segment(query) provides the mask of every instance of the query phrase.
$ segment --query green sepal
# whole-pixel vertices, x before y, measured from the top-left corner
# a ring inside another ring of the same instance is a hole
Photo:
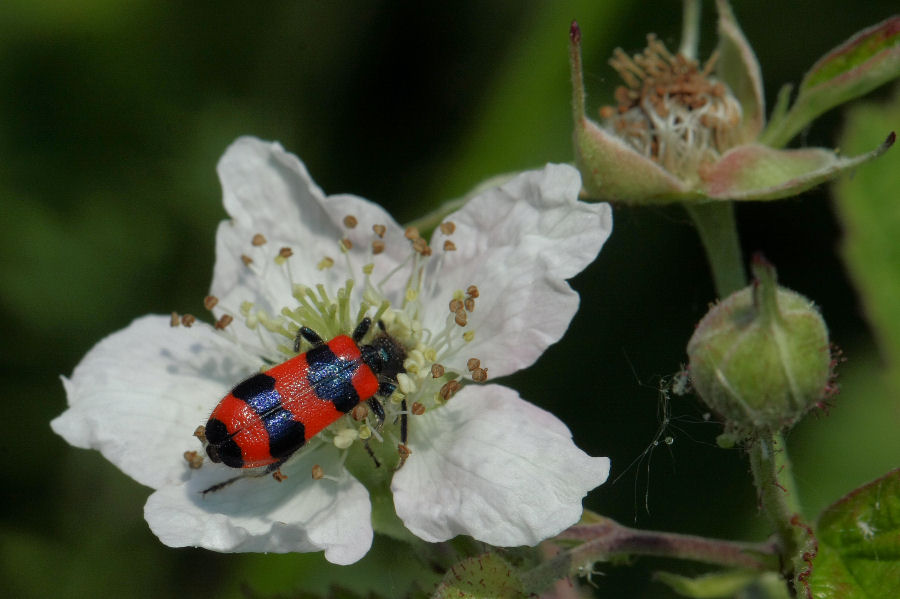
[[[433,599],[522,599],[528,597],[515,569],[501,557],[494,553],[487,553],[482,555],[466,559],[454,565],[447,573],[433,595]]]
[[[784,118],[772,119],[759,140],[774,147],[782,147],[814,119],[831,108],[861,96],[883,84],[900,76],[900,16],[894,16],[882,22],[859,32],[824,56],[815,63],[800,84],[796,101]]]
[[[765,124],[765,110],[761,70],[754,52],[739,26],[727,0],[717,0],[717,7],[719,14],[718,28],[719,38],[717,49],[719,55],[716,65],[716,76],[727,85],[740,103],[742,111],[742,136],[741,141],[746,142],[755,139]]]
[[[843,172],[880,156],[894,143],[895,137],[892,132],[879,147],[867,153],[849,158],[845,158],[830,150],[822,148],[809,148],[790,150],[780,150],[760,144],[750,144],[736,147],[725,153],[721,159],[701,172],[705,194],[711,199],[734,200],[771,200],[794,196],[821,183],[834,178]]]
[[[651,160],[638,153],[619,138],[609,133],[588,118],[582,116],[576,123],[574,136],[576,155],[576,164],[582,176],[582,183],[588,198],[606,201],[620,201],[633,204],[661,204],[703,198],[700,194],[691,191],[686,184]]]
[[[824,510],[819,519],[817,527],[818,551],[811,568],[810,589],[816,599],[865,599],[900,597],[900,469],[896,469],[884,476],[855,490]]]

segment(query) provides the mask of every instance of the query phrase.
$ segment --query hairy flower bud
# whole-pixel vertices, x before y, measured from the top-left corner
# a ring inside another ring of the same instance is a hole
[[[792,291],[777,286],[775,268],[758,255],[752,265],[755,279],[752,285],[733,294],[713,307],[700,322],[687,347],[693,386],[706,404],[725,419],[726,431],[739,439],[751,437],[756,433],[775,432],[793,425],[808,411],[817,405],[831,393],[832,363],[827,327],[819,312],[810,300]]]

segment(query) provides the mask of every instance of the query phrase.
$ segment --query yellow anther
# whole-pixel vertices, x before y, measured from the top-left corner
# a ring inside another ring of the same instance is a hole
[[[330,268],[334,266],[334,259],[326,256],[319,261],[317,265],[317,270],[324,270]]]

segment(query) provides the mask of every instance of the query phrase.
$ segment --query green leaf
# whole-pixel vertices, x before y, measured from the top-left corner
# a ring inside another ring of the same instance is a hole
[[[777,147],[783,146],[814,119],[831,108],[863,95],[879,86],[900,76],[900,16],[893,16],[885,21],[861,31],[828,53],[814,64],[801,83],[797,99],[790,111],[783,119],[773,119],[761,138],[764,143]]]
[[[900,392],[900,300],[900,243],[900,205],[897,201],[897,191],[900,187],[900,153],[894,151],[857,172],[855,176],[842,179],[835,187],[836,209],[845,231],[842,252],[852,279],[860,295],[865,312],[885,359],[895,392]],[[900,123],[900,89],[891,102],[882,105],[873,104],[861,105],[850,111],[841,144],[848,151],[862,148],[884,134],[886,127]]]
[[[654,578],[664,583],[680,595],[696,599],[727,599],[735,597],[752,597],[770,599],[789,599],[787,587],[782,577],[776,573],[770,572],[763,574],[741,570],[723,571],[692,578],[666,572],[658,572],[654,574]]]
[[[524,599],[527,595],[521,582],[512,566],[496,554],[488,553],[477,557],[469,558],[458,563],[450,569],[433,595],[434,599]]]
[[[871,599],[889,597],[900,597],[900,468],[880,478],[855,490],[826,509],[819,518],[817,532],[819,544],[818,555],[813,564],[810,587],[816,599]]]

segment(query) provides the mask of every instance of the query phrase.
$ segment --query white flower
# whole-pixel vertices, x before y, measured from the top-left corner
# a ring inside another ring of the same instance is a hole
[[[565,281],[593,261],[612,229],[609,205],[579,203],[580,175],[568,165],[547,165],[477,195],[444,222],[429,243],[402,228],[378,205],[350,195],[325,196],[310,178],[302,162],[276,144],[242,137],[227,150],[218,167],[230,220],[219,225],[212,291],[217,325],[170,326],[170,317],[146,316],[98,343],[64,382],[70,408],[51,423],[54,430],[76,446],[97,449],[130,476],[155,489],[145,506],[145,518],[163,542],[172,546],[200,546],[219,551],[324,551],[329,562],[352,564],[368,552],[373,536],[373,513],[369,494],[392,491],[396,514],[409,531],[427,541],[443,541],[463,533],[496,546],[533,545],[579,520],[582,496],[608,478],[609,459],[589,457],[573,444],[569,430],[551,414],[532,405],[504,386],[471,382],[512,373],[533,363],[544,350],[563,335],[578,306],[578,296]],[[200,443],[191,435],[235,384],[264,367],[294,356],[293,341],[300,325],[310,327],[326,339],[351,331],[364,314],[384,323],[389,334],[403,344],[408,354],[396,393],[385,403],[386,425],[379,431],[372,414],[343,415],[282,466],[283,482],[208,462],[193,470],[184,457],[199,461]],[[399,413],[406,404],[409,414],[408,460],[398,471]],[[202,491],[242,473],[247,475],[214,492]],[[364,450],[365,439],[383,464],[378,469]]]

